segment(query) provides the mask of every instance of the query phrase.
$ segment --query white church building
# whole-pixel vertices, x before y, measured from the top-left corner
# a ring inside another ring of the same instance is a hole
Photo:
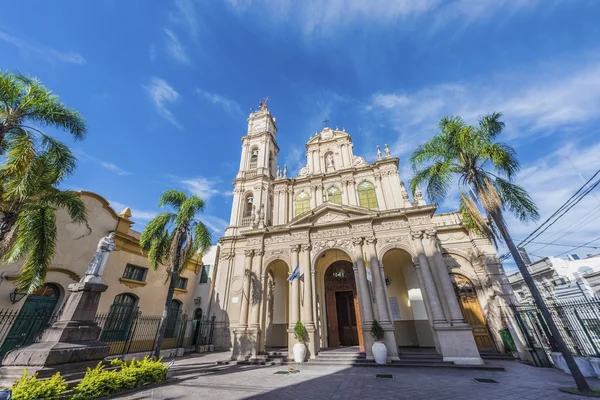
[[[325,128],[306,143],[306,164],[296,176],[289,176],[287,168],[279,169],[276,120],[264,103],[260,110],[249,114],[247,134],[243,136],[239,169],[235,178],[230,223],[219,243],[218,265],[212,295],[211,312],[222,326],[215,332],[216,348],[232,350],[232,359],[249,359],[271,348],[290,348],[296,343],[292,327],[301,320],[309,333],[308,356],[313,358],[323,349],[356,346],[371,359],[371,325],[375,319],[383,326],[389,359],[396,359],[401,347],[433,347],[447,361],[464,364],[481,364],[480,351],[505,351],[499,331],[508,327],[521,354],[522,348],[508,304],[516,300],[491,242],[465,229],[457,212],[436,214],[436,206],[426,204],[420,192],[416,192],[412,201],[398,173],[399,159],[391,155],[386,145],[373,164],[353,153],[352,137],[344,130]],[[299,264],[301,278],[288,282],[288,277]]]

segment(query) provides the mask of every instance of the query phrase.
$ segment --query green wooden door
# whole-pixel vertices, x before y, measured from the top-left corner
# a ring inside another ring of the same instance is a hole
[[[50,284],[46,284],[32,294],[27,297],[0,349],[0,357],[3,357],[10,350],[33,343],[36,339],[49,324],[53,313],[58,302],[60,293],[57,286]]]

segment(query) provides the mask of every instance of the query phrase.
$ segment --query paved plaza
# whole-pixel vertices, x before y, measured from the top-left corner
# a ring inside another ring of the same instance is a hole
[[[579,397],[557,391],[558,387],[573,386],[573,381],[569,376],[557,370],[536,368],[510,361],[495,361],[490,364],[504,367],[506,371],[461,370],[424,368],[354,367],[312,365],[303,364],[297,367],[301,372],[287,375],[274,374],[278,371],[287,371],[287,366],[272,366],[266,367],[227,365],[216,365],[217,361],[227,360],[229,353],[213,353],[205,355],[196,355],[176,360],[173,382],[167,385],[121,397],[121,399],[221,399],[376,399],[380,400],[393,399],[555,399],[575,400]],[[495,380],[499,383],[477,383],[473,378],[486,378]],[[590,384],[600,388],[600,379],[589,379]],[[375,374],[391,374],[393,379],[377,378]]]

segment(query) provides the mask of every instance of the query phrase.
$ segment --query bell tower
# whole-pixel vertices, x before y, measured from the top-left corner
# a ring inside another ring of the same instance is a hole
[[[259,228],[272,225],[273,219],[273,182],[276,176],[277,160],[279,149],[276,143],[276,118],[273,118],[267,107],[268,97],[260,102],[260,108],[249,115],[246,135],[242,137],[242,147],[239,170],[234,181],[233,201],[229,227],[225,232],[225,236],[235,235],[239,229],[248,227]]]

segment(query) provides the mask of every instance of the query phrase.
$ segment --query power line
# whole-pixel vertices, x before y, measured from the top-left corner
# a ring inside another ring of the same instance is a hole
[[[549,217],[524,239],[517,245],[518,248],[526,245],[530,243],[542,234],[553,225],[586,196],[600,184],[600,178],[594,182],[587,188],[586,187],[600,173],[600,169],[598,169],[591,178],[587,181],[562,205]],[[507,260],[511,255],[510,253],[506,253],[500,256],[500,260]]]
[[[578,245],[570,244],[557,244],[553,242],[549,243],[543,242],[532,241],[528,243],[550,245],[561,247],[569,247],[571,248]],[[584,247],[596,249],[600,249],[600,246],[587,246],[583,245],[580,247]],[[534,250],[535,252],[539,251],[539,248],[538,250]],[[532,252],[528,252],[528,253],[532,254]]]
[[[600,237],[597,238],[572,249],[573,250],[568,250],[555,256],[556,257],[558,257],[565,254],[582,247],[585,247],[586,245],[594,242],[600,240]]]
[[[587,188],[586,187],[600,172],[600,168],[585,184],[578,189],[576,193],[569,198],[566,202],[527,237],[517,246],[522,247],[526,245],[531,241],[538,237],[553,225],[571,209],[600,184],[600,179],[596,181]],[[555,217],[554,221],[550,221]],[[541,232],[537,233],[541,228]]]

